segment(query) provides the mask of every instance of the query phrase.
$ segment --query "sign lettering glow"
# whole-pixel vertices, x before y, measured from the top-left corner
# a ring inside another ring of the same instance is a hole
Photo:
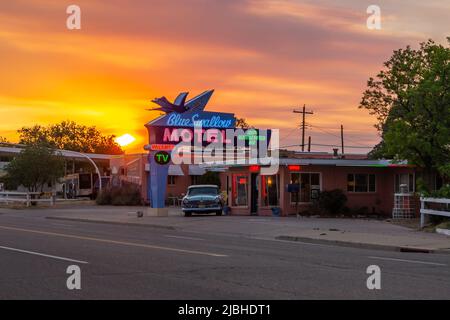
[[[209,128],[231,128],[234,124],[233,119],[227,118],[223,118],[221,115],[212,113],[209,117],[204,117],[199,113],[189,114],[185,114],[173,113],[168,116],[166,126],[186,127],[190,127],[199,126]]]

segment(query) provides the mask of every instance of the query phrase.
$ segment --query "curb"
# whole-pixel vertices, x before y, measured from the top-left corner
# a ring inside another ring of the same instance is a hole
[[[46,219],[53,220],[73,221],[80,222],[94,223],[101,224],[119,225],[132,226],[151,228],[157,228],[171,230],[176,230],[176,228],[172,226],[168,226],[152,224],[135,223],[131,222],[121,222],[102,220],[97,220],[78,218],[56,217],[51,216],[47,216]]]
[[[448,229],[446,229],[436,228],[436,233],[441,234],[448,236],[450,236],[450,230]]]
[[[398,252],[421,253],[439,253],[450,254],[450,250],[442,249],[432,249],[417,247],[396,246],[386,245],[367,243],[361,243],[351,242],[339,240],[317,239],[305,237],[291,236],[281,235],[274,238],[278,240],[290,241],[305,242],[319,244],[324,244],[340,246],[344,247],[361,248],[377,250],[394,251]]]

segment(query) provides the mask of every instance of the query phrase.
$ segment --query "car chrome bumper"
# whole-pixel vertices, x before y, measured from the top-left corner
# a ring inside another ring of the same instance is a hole
[[[182,210],[184,212],[212,212],[222,210],[222,207],[218,206],[216,207],[210,207],[200,208],[196,207],[188,208],[183,207]]]

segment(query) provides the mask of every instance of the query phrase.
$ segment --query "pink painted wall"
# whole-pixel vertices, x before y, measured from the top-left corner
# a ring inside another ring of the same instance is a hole
[[[302,166],[300,173],[321,173],[321,191],[327,190],[338,189],[343,190],[348,199],[347,206],[351,209],[357,209],[366,206],[369,214],[373,212],[387,216],[391,215],[394,202],[395,178],[395,174],[406,173],[414,173],[414,169],[403,167],[349,167],[317,166],[312,165],[310,166]],[[347,192],[347,174],[374,174],[376,181],[376,191],[364,193]],[[290,195],[285,189],[290,180],[290,172],[287,167],[282,166],[279,171],[280,191],[280,206],[283,215],[296,214],[295,203],[291,205]],[[248,187],[248,206],[236,207],[231,205],[231,214],[236,215],[250,215],[251,191],[251,186],[249,182]],[[229,176],[228,196],[231,200],[231,177],[233,173],[239,173],[247,176],[248,181],[250,181],[250,174],[247,168],[244,167],[240,168],[232,168],[228,172],[223,174],[223,177]],[[271,208],[262,206],[261,199],[261,195],[258,196],[258,215],[272,215]],[[310,204],[300,204],[300,212],[310,206]]]

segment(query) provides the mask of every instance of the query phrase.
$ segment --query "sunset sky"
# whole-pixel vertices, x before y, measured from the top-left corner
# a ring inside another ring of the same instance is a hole
[[[171,100],[180,92],[189,91],[192,97],[208,89],[216,90],[206,110],[235,113],[256,127],[281,129],[281,145],[300,144],[299,117],[291,110],[304,104],[315,113],[307,118],[313,143],[337,144],[340,124],[344,124],[348,145],[374,145],[379,139],[373,125],[375,119],[357,107],[368,78],[375,75],[394,50],[409,44],[414,46],[430,37],[442,44],[450,33],[450,1],[426,0],[365,1],[361,0],[289,0],[111,0],[105,1],[83,0],[64,1],[44,0],[20,0],[0,2],[0,135],[13,142],[17,141],[16,130],[23,126],[54,123],[69,119],[85,125],[95,125],[105,133],[119,136],[128,133],[137,138],[127,151],[142,152],[146,139],[145,123],[159,114],[144,110],[152,106],[150,99],[164,95]],[[67,30],[66,25],[66,7],[74,3],[81,7],[81,30]],[[382,30],[367,30],[367,7],[372,4],[380,5],[382,17]],[[349,149],[354,152],[364,152],[368,149]],[[313,151],[332,150],[315,147]]]

